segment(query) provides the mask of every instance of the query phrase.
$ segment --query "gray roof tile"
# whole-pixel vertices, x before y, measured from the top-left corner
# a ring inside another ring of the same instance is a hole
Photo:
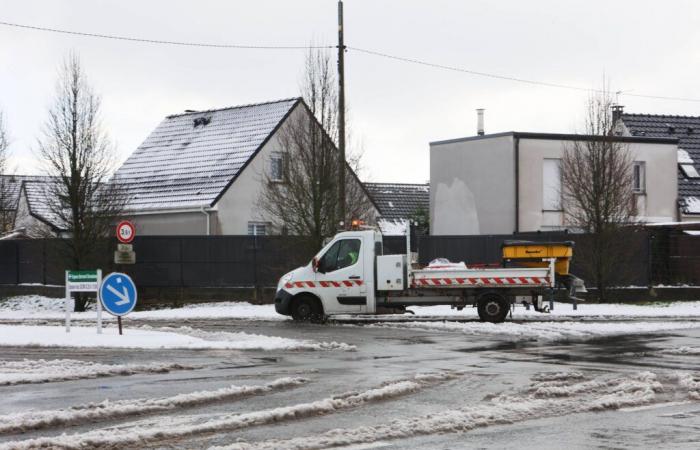
[[[382,183],[364,183],[365,188],[374,201],[378,208],[382,218],[389,219],[406,219],[411,218],[418,209],[421,208],[428,212],[429,206],[429,184]]]

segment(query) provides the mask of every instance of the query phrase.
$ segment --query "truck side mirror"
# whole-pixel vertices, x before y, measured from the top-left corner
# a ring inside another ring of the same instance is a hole
[[[314,257],[312,260],[312,268],[314,272],[318,272],[319,266],[319,262],[318,258]]]

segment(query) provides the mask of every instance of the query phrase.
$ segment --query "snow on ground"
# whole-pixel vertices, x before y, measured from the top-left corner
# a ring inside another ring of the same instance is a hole
[[[70,333],[66,333],[64,326],[44,326],[0,325],[0,346],[76,347],[140,348],[145,349],[175,348],[190,349],[279,350],[354,350],[356,347],[341,343],[317,343],[317,342],[243,333],[209,333],[185,327],[177,329],[173,328],[163,331],[141,328],[125,328],[124,335],[120,336],[116,327],[104,328],[102,334],[97,334],[95,327],[71,327]]]
[[[514,319],[535,317],[544,318],[551,316],[565,316],[599,318],[632,317],[678,317],[683,318],[700,317],[700,301],[689,301],[687,302],[673,302],[642,305],[626,304],[617,304],[613,303],[607,304],[578,303],[578,309],[574,311],[571,304],[555,302],[553,310],[548,314],[539,313],[532,309],[528,310],[520,306],[515,308],[513,315]],[[414,312],[416,316],[468,316],[478,317],[476,308],[467,307],[461,311],[445,306],[430,306],[422,307],[418,306],[407,308]]]
[[[164,373],[174,370],[187,370],[196,368],[177,364],[163,364],[159,363],[149,364],[104,364],[87,361],[66,359],[46,360],[42,359],[36,360],[25,359],[17,361],[0,361],[0,385],[32,384],[102,377],[129,375],[143,373]]]
[[[191,304],[184,307],[146,311],[136,311],[129,314],[129,320],[162,320],[185,319],[227,318],[237,319],[284,320],[289,318],[276,313],[273,305],[256,305],[246,302],[235,302],[223,302]],[[0,300],[0,319],[56,319],[65,317],[65,298],[53,298],[36,295],[24,296],[12,297],[5,300]],[[94,302],[87,312],[71,313],[71,318],[80,319],[95,320]],[[108,320],[116,320],[107,313],[103,313],[103,319]]]
[[[396,380],[364,391],[352,391],[311,402],[238,414],[226,414],[207,420],[200,418],[179,418],[169,417],[158,425],[151,424],[147,426],[137,424],[131,427],[122,424],[114,428],[106,428],[77,434],[43,437],[21,441],[6,442],[7,447],[15,449],[44,448],[82,448],[105,447],[116,448],[133,446],[138,447],[154,442],[161,442],[165,440],[185,438],[206,433],[230,431],[251,427],[326,415],[380,401],[395,399],[418,391],[424,388],[460,377],[458,373],[445,371],[427,374],[421,374],[409,379]]]
[[[628,317],[635,318],[655,317],[700,318],[700,301],[649,304],[645,305],[621,304],[579,304],[577,310],[573,310],[571,304],[555,303],[554,310],[547,314],[538,313],[532,309],[528,310],[520,306],[515,308],[513,318],[518,319],[557,317],[620,318]],[[246,302],[217,302],[213,303],[192,304],[177,308],[133,312],[128,316],[130,320],[174,320],[220,318],[255,320],[288,320],[289,318],[276,313],[273,305],[256,305]],[[61,319],[65,316],[64,299],[30,295],[0,300],[0,319],[16,320],[29,319]],[[469,307],[459,311],[448,306],[416,306],[408,308],[415,312],[415,316],[409,314],[384,316],[388,318],[404,320],[408,317],[418,317],[455,316],[467,318],[478,318],[476,309]],[[95,320],[96,313],[92,311],[70,314],[73,319]],[[102,317],[107,321],[116,320],[106,313]]]
[[[218,450],[242,450],[286,448],[300,450],[322,449],[360,444],[368,444],[425,435],[465,432],[477,428],[592,411],[613,410],[668,401],[663,391],[680,392],[692,400],[697,386],[692,378],[679,375],[676,380],[661,380],[660,376],[650,372],[642,372],[625,377],[596,379],[590,380],[576,374],[569,378],[560,376],[551,381],[533,380],[530,387],[520,392],[504,393],[476,404],[428,415],[400,418],[374,425],[347,429],[335,429],[322,433],[283,440],[275,439],[250,443],[242,442],[223,447],[217,447]],[[556,395],[548,395],[546,387],[556,388]]]
[[[160,413],[183,408],[198,406],[218,401],[231,400],[257,395],[262,395],[281,390],[294,388],[308,382],[308,379],[287,377],[278,379],[264,385],[242,386],[233,385],[215,390],[209,391],[199,391],[162,398],[146,398],[114,401],[106,400],[102,402],[78,405],[65,409],[54,410],[34,411],[4,415],[0,415],[0,434],[17,432],[85,423],[85,421],[108,420],[152,413]]]
[[[544,322],[520,323],[506,322],[498,324],[475,322],[454,322],[445,321],[441,322],[383,322],[367,325],[371,327],[380,327],[400,329],[413,329],[427,331],[434,331],[457,332],[472,335],[490,335],[528,340],[535,339],[545,341],[570,340],[582,340],[614,335],[639,334],[693,328],[700,328],[700,323],[696,322],[611,322]]]

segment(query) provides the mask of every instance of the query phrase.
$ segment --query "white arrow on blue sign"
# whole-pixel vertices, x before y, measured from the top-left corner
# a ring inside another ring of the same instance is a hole
[[[133,310],[137,301],[137,292],[136,287],[132,279],[127,275],[122,273],[114,272],[106,276],[103,280],[100,289],[100,297],[105,310],[111,314],[117,316],[122,316],[127,314]]]

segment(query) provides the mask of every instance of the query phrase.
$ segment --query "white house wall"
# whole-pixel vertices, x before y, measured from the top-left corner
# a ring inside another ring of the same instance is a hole
[[[566,149],[573,141],[542,139],[530,139],[520,138],[519,221],[520,231],[533,231],[550,229],[565,225],[562,213],[543,211],[543,159],[561,159]],[[646,179],[646,193],[639,197],[640,212],[644,215],[639,219],[658,222],[675,220],[675,207],[677,195],[677,180],[675,176],[677,169],[677,146],[673,144],[641,143],[628,143],[628,147],[634,161],[645,161]]]
[[[273,153],[283,151],[279,138],[279,130],[265,143],[256,156],[252,158],[233,183],[224,193],[216,205],[218,210],[220,234],[248,234],[248,222],[271,222],[270,218],[259,208],[258,204],[265,180],[265,175],[270,169],[270,163]],[[296,120],[299,114],[306,115],[306,111],[301,105],[297,105],[286,120]]]
[[[509,234],[515,230],[515,212],[514,152],[512,135],[483,139],[446,141],[430,144],[430,233],[436,235]]]

